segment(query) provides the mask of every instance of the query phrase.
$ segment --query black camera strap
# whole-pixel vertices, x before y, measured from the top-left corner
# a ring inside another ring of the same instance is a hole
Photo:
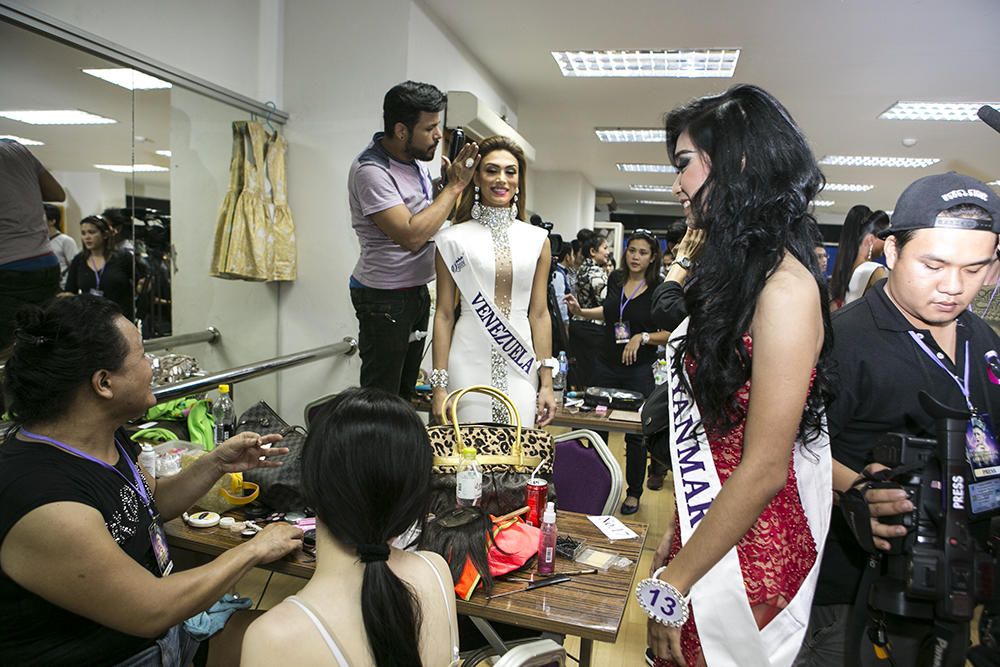
[[[861,578],[849,619],[846,638],[844,646],[848,649],[844,654],[845,667],[853,667],[862,664],[862,647],[868,644],[865,640],[865,629],[871,616],[867,601],[868,593],[873,583],[878,579],[880,573],[881,553],[871,553]],[[851,646],[856,647],[853,657],[850,651]]]

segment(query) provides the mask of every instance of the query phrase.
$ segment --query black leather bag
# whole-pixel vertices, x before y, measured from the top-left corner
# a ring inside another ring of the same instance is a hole
[[[274,446],[287,447],[290,451],[280,458],[284,465],[274,468],[258,468],[248,471],[243,474],[245,480],[259,485],[260,492],[259,501],[274,511],[284,512],[303,509],[306,505],[301,492],[302,480],[301,454],[307,433],[302,426],[291,426],[280,417],[265,401],[260,401],[240,415],[235,433],[250,431],[263,435],[276,433],[282,435],[282,440]]]
[[[588,406],[596,406],[603,405],[613,409],[637,411],[642,404],[645,398],[641,392],[616,388],[588,387],[584,395],[584,403]]]

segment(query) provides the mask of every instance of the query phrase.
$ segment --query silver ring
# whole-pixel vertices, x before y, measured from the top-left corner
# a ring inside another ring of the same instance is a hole
[[[472,168],[474,164],[474,161],[471,157],[464,162],[466,168]]]

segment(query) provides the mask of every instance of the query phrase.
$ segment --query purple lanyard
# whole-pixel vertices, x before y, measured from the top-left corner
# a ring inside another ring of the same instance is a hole
[[[621,290],[619,321],[622,321],[623,315],[624,310],[628,303],[645,284],[646,280],[643,280],[629,296],[625,299],[624,284],[623,283]]]
[[[969,386],[969,341],[965,341],[965,353],[964,378],[962,381],[946,367],[937,356],[924,342],[921,335],[913,331],[908,331],[909,335],[932,361],[933,361],[955,381],[964,397],[971,413],[977,413],[971,401],[971,394]]]
[[[429,172],[424,169],[420,164],[415,161],[414,164],[418,171],[421,183],[427,202],[432,204],[433,200],[433,187]]]
[[[94,262],[91,266],[92,271],[95,277],[96,285],[95,289],[100,290],[100,286],[101,280],[103,273],[107,266],[107,262],[105,259],[105,263],[99,271],[96,268],[96,261],[93,261],[92,254],[89,259]]]
[[[63,450],[95,463],[115,473],[122,478],[125,483],[136,492],[143,502],[149,514],[153,517],[150,501],[137,469],[116,438],[115,443],[122,457],[124,457],[134,477],[131,482],[120,470],[113,466],[69,445],[42,435],[31,433],[22,427],[19,432],[25,436],[43,441]]]

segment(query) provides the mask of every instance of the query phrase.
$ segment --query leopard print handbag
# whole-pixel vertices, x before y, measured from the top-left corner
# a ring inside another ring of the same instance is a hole
[[[483,471],[482,505],[491,514],[499,516],[524,506],[526,484],[533,470],[541,463],[538,476],[549,482],[548,501],[555,501],[556,492],[552,484],[554,449],[552,437],[545,429],[522,428],[517,410],[507,396],[495,388],[483,385],[476,385],[450,393],[444,404],[451,400],[450,424],[427,427],[427,431],[434,456],[433,465],[431,512],[436,514],[455,505],[455,473],[464,447],[470,446],[476,449],[476,458]],[[467,392],[486,394],[499,400],[508,410],[512,424],[458,424],[456,405]]]

